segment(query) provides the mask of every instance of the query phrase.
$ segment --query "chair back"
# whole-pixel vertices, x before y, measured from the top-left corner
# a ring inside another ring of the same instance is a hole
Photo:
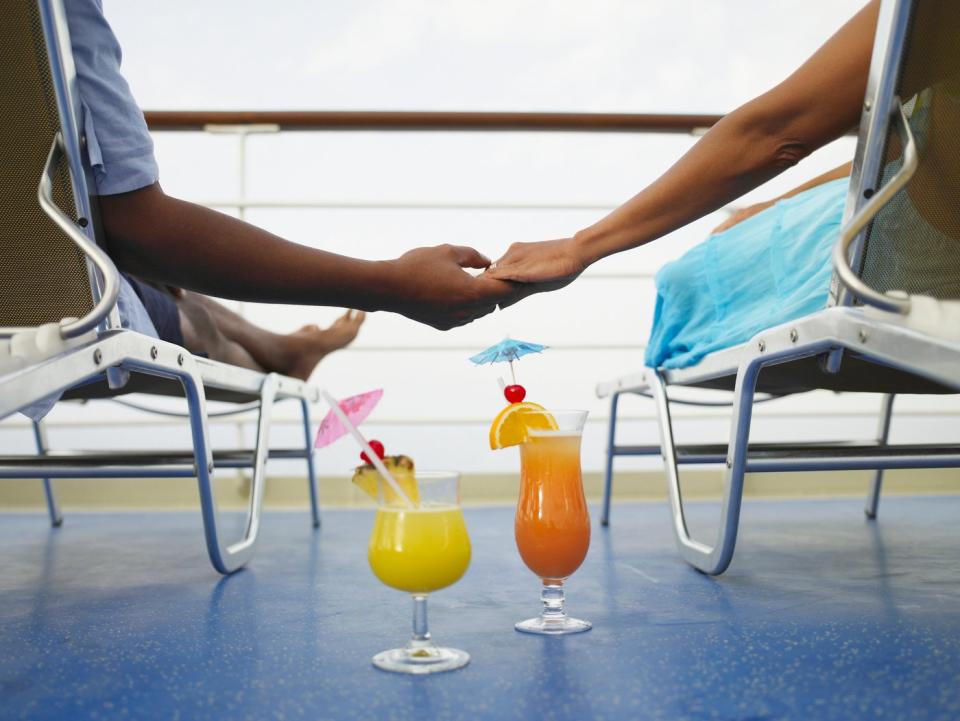
[[[901,104],[914,141],[918,163],[908,182],[877,213],[852,243],[851,266],[865,284],[881,294],[893,290],[945,299],[960,300],[960,40],[960,3],[955,0],[887,0],[882,4],[846,213],[847,221],[902,169],[904,154],[903,134],[896,127]],[[856,301],[834,276],[830,303],[846,305]]]
[[[74,225],[85,226],[81,235],[94,240],[83,168],[80,157],[75,107],[69,107],[72,98],[73,66],[63,9],[58,0],[3,0],[0,4],[0,336],[18,329],[90,314],[99,296],[97,279],[87,257],[74,240],[45,213],[38,201],[38,187],[57,135],[62,139],[62,152],[55,153],[52,200]]]

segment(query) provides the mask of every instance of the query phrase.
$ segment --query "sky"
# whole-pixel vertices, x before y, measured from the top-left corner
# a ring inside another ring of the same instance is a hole
[[[486,0],[276,0],[104,0],[105,10],[125,49],[125,69],[143,108],[235,108],[547,110],[650,112],[725,112],[783,79],[864,3],[860,0]]]

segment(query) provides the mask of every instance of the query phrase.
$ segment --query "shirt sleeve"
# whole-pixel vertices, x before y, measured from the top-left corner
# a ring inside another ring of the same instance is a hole
[[[154,153],[154,146],[143,115],[120,71],[122,52],[119,44],[103,13],[101,0],[64,0],[77,76],[77,85],[83,113],[82,124],[86,136],[88,160],[92,166],[97,195],[110,195],[132,191],[157,183],[159,172]]]

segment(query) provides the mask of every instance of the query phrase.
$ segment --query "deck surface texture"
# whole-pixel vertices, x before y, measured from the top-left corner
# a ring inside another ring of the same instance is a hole
[[[0,514],[0,718],[5,719],[455,719],[789,719],[960,719],[960,497],[884,498],[877,523],[866,522],[858,500],[751,501],[745,504],[737,553],[727,574],[711,579],[688,568],[675,553],[664,504],[616,504],[610,529],[595,526],[588,560],[567,585],[569,612],[595,623],[591,632],[563,638],[530,637],[513,631],[513,623],[538,612],[538,584],[515,553],[510,507],[466,509],[474,560],[464,580],[430,598],[430,626],[436,641],[468,650],[473,660],[464,670],[428,677],[402,677],[375,670],[369,660],[375,652],[406,642],[411,606],[406,596],[379,584],[367,567],[366,544],[373,516],[366,510],[326,510],[320,531],[310,529],[306,512],[266,512],[258,555],[246,570],[222,579],[207,562],[198,513],[69,513],[62,529],[51,530],[42,514]],[[708,524],[716,506],[692,504],[694,531]]]

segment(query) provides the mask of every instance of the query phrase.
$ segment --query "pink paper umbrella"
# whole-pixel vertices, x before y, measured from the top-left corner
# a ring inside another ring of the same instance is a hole
[[[383,394],[383,389],[378,389],[337,401],[340,408],[352,424],[356,426],[363,422],[370,414],[377,405]],[[325,417],[319,427],[315,442],[315,448],[321,448],[331,444],[348,433],[348,429],[343,424],[332,409]]]

